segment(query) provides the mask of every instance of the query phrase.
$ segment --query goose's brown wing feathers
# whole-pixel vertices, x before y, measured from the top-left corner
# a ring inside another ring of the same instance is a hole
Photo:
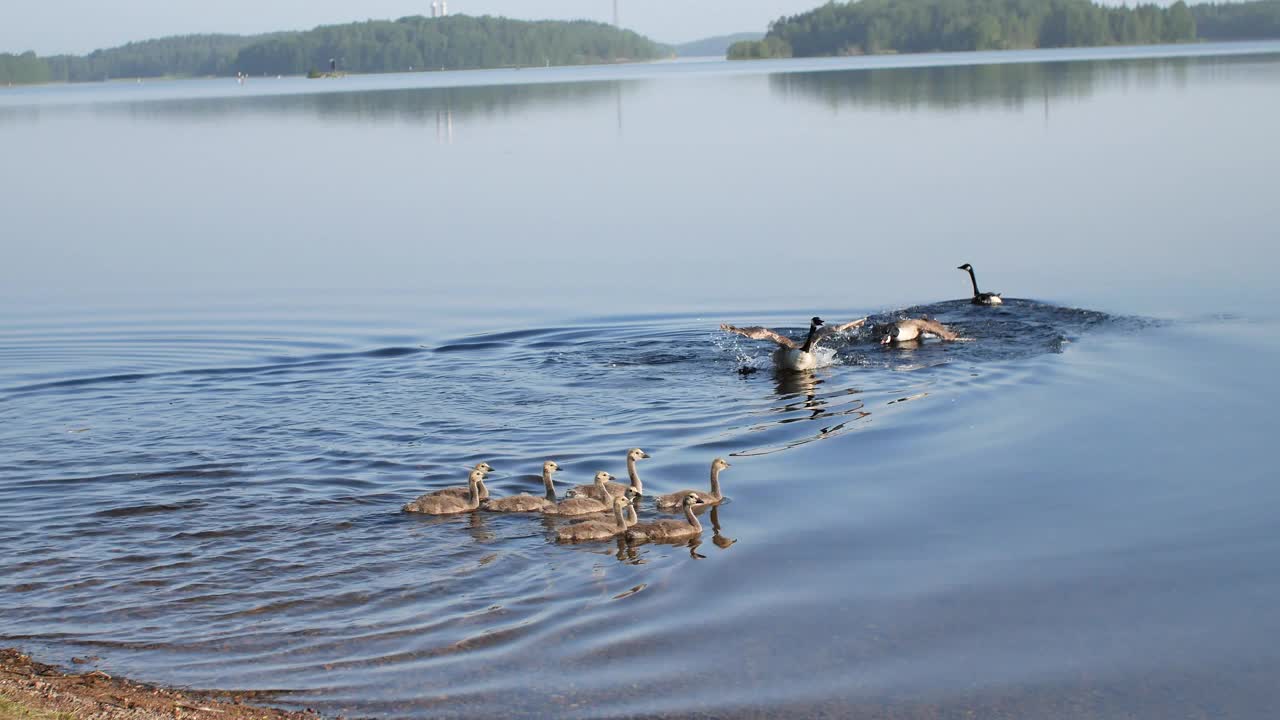
[[[751,339],[760,340],[770,340],[781,346],[794,349],[798,347],[794,341],[769,329],[757,326],[741,328],[728,324],[722,324],[719,328],[723,331],[738,334]]]

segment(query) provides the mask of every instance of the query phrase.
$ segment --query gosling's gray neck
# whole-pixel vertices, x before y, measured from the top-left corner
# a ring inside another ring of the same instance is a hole
[[[614,513],[616,525],[620,530],[626,530],[628,526],[626,516],[625,516],[623,507],[619,505],[615,505],[614,509]]]
[[[628,456],[627,461],[627,467],[632,489],[633,488],[637,491],[635,492],[642,494],[642,483],[637,471],[635,458]]]
[[[481,491],[482,483],[479,481],[473,481],[469,483],[468,492],[468,504],[471,509],[477,509],[479,506],[482,499]]]
[[[556,500],[556,494],[551,471],[544,469],[542,478],[544,483],[545,493],[546,499],[553,502]]]
[[[698,532],[701,532],[702,527],[697,517],[694,512],[692,504],[685,506],[685,514],[687,522]]]
[[[717,500],[722,498],[719,480],[719,476],[721,469],[718,465],[713,465],[711,471],[710,477],[711,495]]]
[[[596,479],[595,484],[604,495],[604,502],[607,504],[611,504],[613,500],[613,497],[608,487],[607,482],[603,479]]]
[[[634,525],[638,523],[638,515],[633,504],[628,504],[625,510],[626,514],[626,517],[625,521],[628,526]]]
[[[489,493],[483,479],[480,479],[477,483],[479,498],[482,500],[489,498]]]

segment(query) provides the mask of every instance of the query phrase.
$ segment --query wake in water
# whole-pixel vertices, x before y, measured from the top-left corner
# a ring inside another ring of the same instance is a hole
[[[1024,359],[1040,355],[1061,353],[1066,346],[1086,333],[1110,327],[1137,329],[1150,324],[1148,320],[1118,317],[1095,311],[1064,307],[1020,299],[1006,299],[1002,306],[978,306],[962,300],[910,307],[871,315],[862,327],[833,337],[827,341],[829,348],[820,348],[820,367],[843,365],[908,370],[930,365],[969,361],[989,363]],[[968,342],[956,345],[939,342],[934,338],[882,347],[879,339],[885,327],[899,320],[923,317],[936,320],[955,330]],[[727,336],[716,339],[717,347],[735,354],[740,367],[755,371],[771,368],[769,355],[761,353],[758,345]],[[790,337],[803,337],[803,330],[783,329]]]
[[[736,546],[727,528],[760,509],[749,497],[766,497],[757,467],[738,467],[726,494],[743,500],[711,508],[703,538],[684,545],[638,545],[620,537],[612,544],[553,549],[560,520],[481,513],[441,519],[388,512],[427,491],[458,484],[467,469],[485,460],[501,470],[494,497],[544,491],[540,477],[520,474],[554,457],[575,484],[604,468],[622,472],[622,449],[642,445],[655,455],[646,493],[705,487],[707,465],[714,457],[763,457],[874,426],[916,431],[934,401],[1034,381],[1053,368],[1043,361],[1086,333],[1140,323],[1087,311],[1011,299],[1002,309],[945,303],[874,315],[866,327],[827,338],[816,371],[773,373],[769,346],[719,332],[714,321],[684,317],[626,318],[464,337],[426,344],[410,336],[344,342],[333,337],[185,336],[178,347],[132,342],[124,329],[107,350],[85,353],[76,335],[14,344],[18,352],[84,358],[61,371],[4,379],[0,408],[23,420],[7,424],[7,452],[0,460],[0,502],[25,521],[0,527],[0,546],[25,548],[23,555],[0,559],[0,609],[8,623],[3,637],[72,651],[108,647],[116,660],[176,682],[202,680],[215,671],[230,684],[253,685],[252,666],[272,663],[280,680],[301,688],[324,685],[335,647],[351,645],[372,669],[391,656],[408,668],[447,658],[479,643],[508,644],[535,637],[549,608],[577,610],[584,597],[630,598],[663,581],[664,557],[708,557]],[[939,318],[975,342],[881,347],[871,327],[904,316]],[[591,570],[602,560],[622,564],[616,588]],[[299,632],[317,639],[299,651]],[[343,669],[359,675],[364,660]],[[735,534],[760,530],[745,523]]]
[[[1138,329],[1152,324],[1149,320],[1113,316],[1095,311],[1063,307],[1022,299],[1006,299],[1001,306],[982,306],[963,300],[909,307],[871,315],[862,327],[829,339],[816,372],[776,371],[766,347],[722,333],[715,338],[716,349],[729,359],[743,380],[754,385],[766,382],[777,401],[756,414],[762,419],[726,429],[724,441],[758,438],[747,447],[732,447],[731,455],[750,456],[775,453],[856,430],[870,420],[873,413],[900,410],[905,403],[914,402],[961,385],[972,386],[985,375],[992,382],[1016,382],[1037,372],[1024,361],[1059,353],[1085,334],[1106,329]],[[884,345],[880,342],[885,328],[902,319],[929,317],[956,331],[966,342],[946,342],[933,338]],[[796,432],[799,427],[820,424],[816,431]],[[792,336],[803,336],[803,329],[783,329]]]

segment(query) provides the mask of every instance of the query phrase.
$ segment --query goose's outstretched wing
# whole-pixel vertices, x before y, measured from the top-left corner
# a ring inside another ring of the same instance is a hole
[[[828,325],[821,328],[818,333],[817,338],[822,339],[854,329],[862,327],[869,319],[865,317],[860,319],[843,324],[834,326]]]
[[[960,338],[958,334],[946,326],[939,322],[926,318],[910,321],[922,332],[931,333],[944,340],[956,340]]]
[[[719,328],[723,331],[738,334],[751,339],[758,340],[770,340],[783,347],[790,348],[798,347],[794,341],[771,330],[758,326],[743,328],[739,328],[729,324],[722,324]]]

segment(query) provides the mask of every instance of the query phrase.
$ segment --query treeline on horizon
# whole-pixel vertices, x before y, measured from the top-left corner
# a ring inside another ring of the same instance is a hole
[[[1131,7],[1105,6],[1086,0],[859,0],[850,3],[832,2],[807,12],[774,21],[764,39],[736,43],[729,48],[729,59],[830,56],[862,54],[1021,49],[1060,47],[1173,43],[1207,40],[1263,39],[1280,37],[1280,0],[1187,6],[1182,0],[1166,8],[1148,4]]]
[[[670,55],[670,49],[634,32],[601,23],[585,21],[525,21],[489,16],[454,15],[442,18],[408,17],[393,21],[375,21],[318,27],[312,30],[253,36],[217,35],[180,36],[137,42],[80,56],[66,55],[39,57],[32,53],[0,54],[0,84],[99,81],[110,79],[173,76],[296,75],[330,69],[330,59],[336,60],[341,71],[368,73],[416,70],[469,69],[512,66],[565,65],[654,59]]]

